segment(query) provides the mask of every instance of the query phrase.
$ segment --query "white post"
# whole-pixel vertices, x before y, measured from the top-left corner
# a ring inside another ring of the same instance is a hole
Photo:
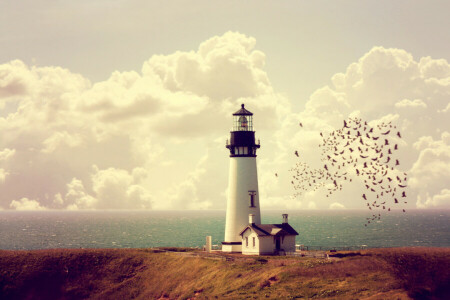
[[[210,236],[206,236],[206,251],[207,253],[211,253],[212,247],[212,241],[211,243],[212,237]]]

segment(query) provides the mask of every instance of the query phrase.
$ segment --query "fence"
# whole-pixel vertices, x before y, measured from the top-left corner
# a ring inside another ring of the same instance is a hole
[[[311,245],[307,246],[303,245],[296,245],[296,250],[305,251],[349,251],[362,250],[367,249],[367,245],[363,245],[345,246],[335,246],[337,247],[329,246],[319,246]]]

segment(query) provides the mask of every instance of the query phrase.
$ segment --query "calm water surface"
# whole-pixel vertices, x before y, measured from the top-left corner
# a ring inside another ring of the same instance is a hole
[[[225,211],[128,211],[62,212],[58,211],[32,212],[0,211],[0,249],[94,248],[133,248],[166,246],[189,247],[202,247],[206,236],[211,234],[214,244],[220,244],[224,237]],[[365,228],[365,218],[370,216],[367,211],[349,211],[289,211],[289,223],[300,233],[295,243],[307,246],[332,248],[353,246],[382,247],[417,246],[438,247],[450,247],[450,211],[411,210],[406,213],[395,212],[382,216],[381,220]],[[281,212],[273,211],[262,211],[262,223],[281,223]]]

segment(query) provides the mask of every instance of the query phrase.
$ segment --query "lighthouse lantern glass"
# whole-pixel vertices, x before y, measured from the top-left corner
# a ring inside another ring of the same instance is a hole
[[[234,118],[233,131],[253,131],[253,127],[252,116],[250,115],[235,115]]]
[[[245,116],[241,116],[239,119],[239,124],[240,130],[246,130],[248,126],[247,118]]]

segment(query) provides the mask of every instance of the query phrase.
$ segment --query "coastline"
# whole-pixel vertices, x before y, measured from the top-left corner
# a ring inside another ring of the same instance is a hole
[[[221,253],[211,254],[188,248],[169,248],[117,249],[53,249],[31,250],[0,250],[0,299],[22,299],[30,297],[34,299],[111,299],[115,298],[158,299],[253,298],[288,299],[293,297],[346,299],[350,298],[367,299],[442,299],[450,297],[450,248],[405,247],[401,248],[379,248],[356,251],[340,251],[329,253],[329,258],[314,258],[310,257],[225,255]]]

